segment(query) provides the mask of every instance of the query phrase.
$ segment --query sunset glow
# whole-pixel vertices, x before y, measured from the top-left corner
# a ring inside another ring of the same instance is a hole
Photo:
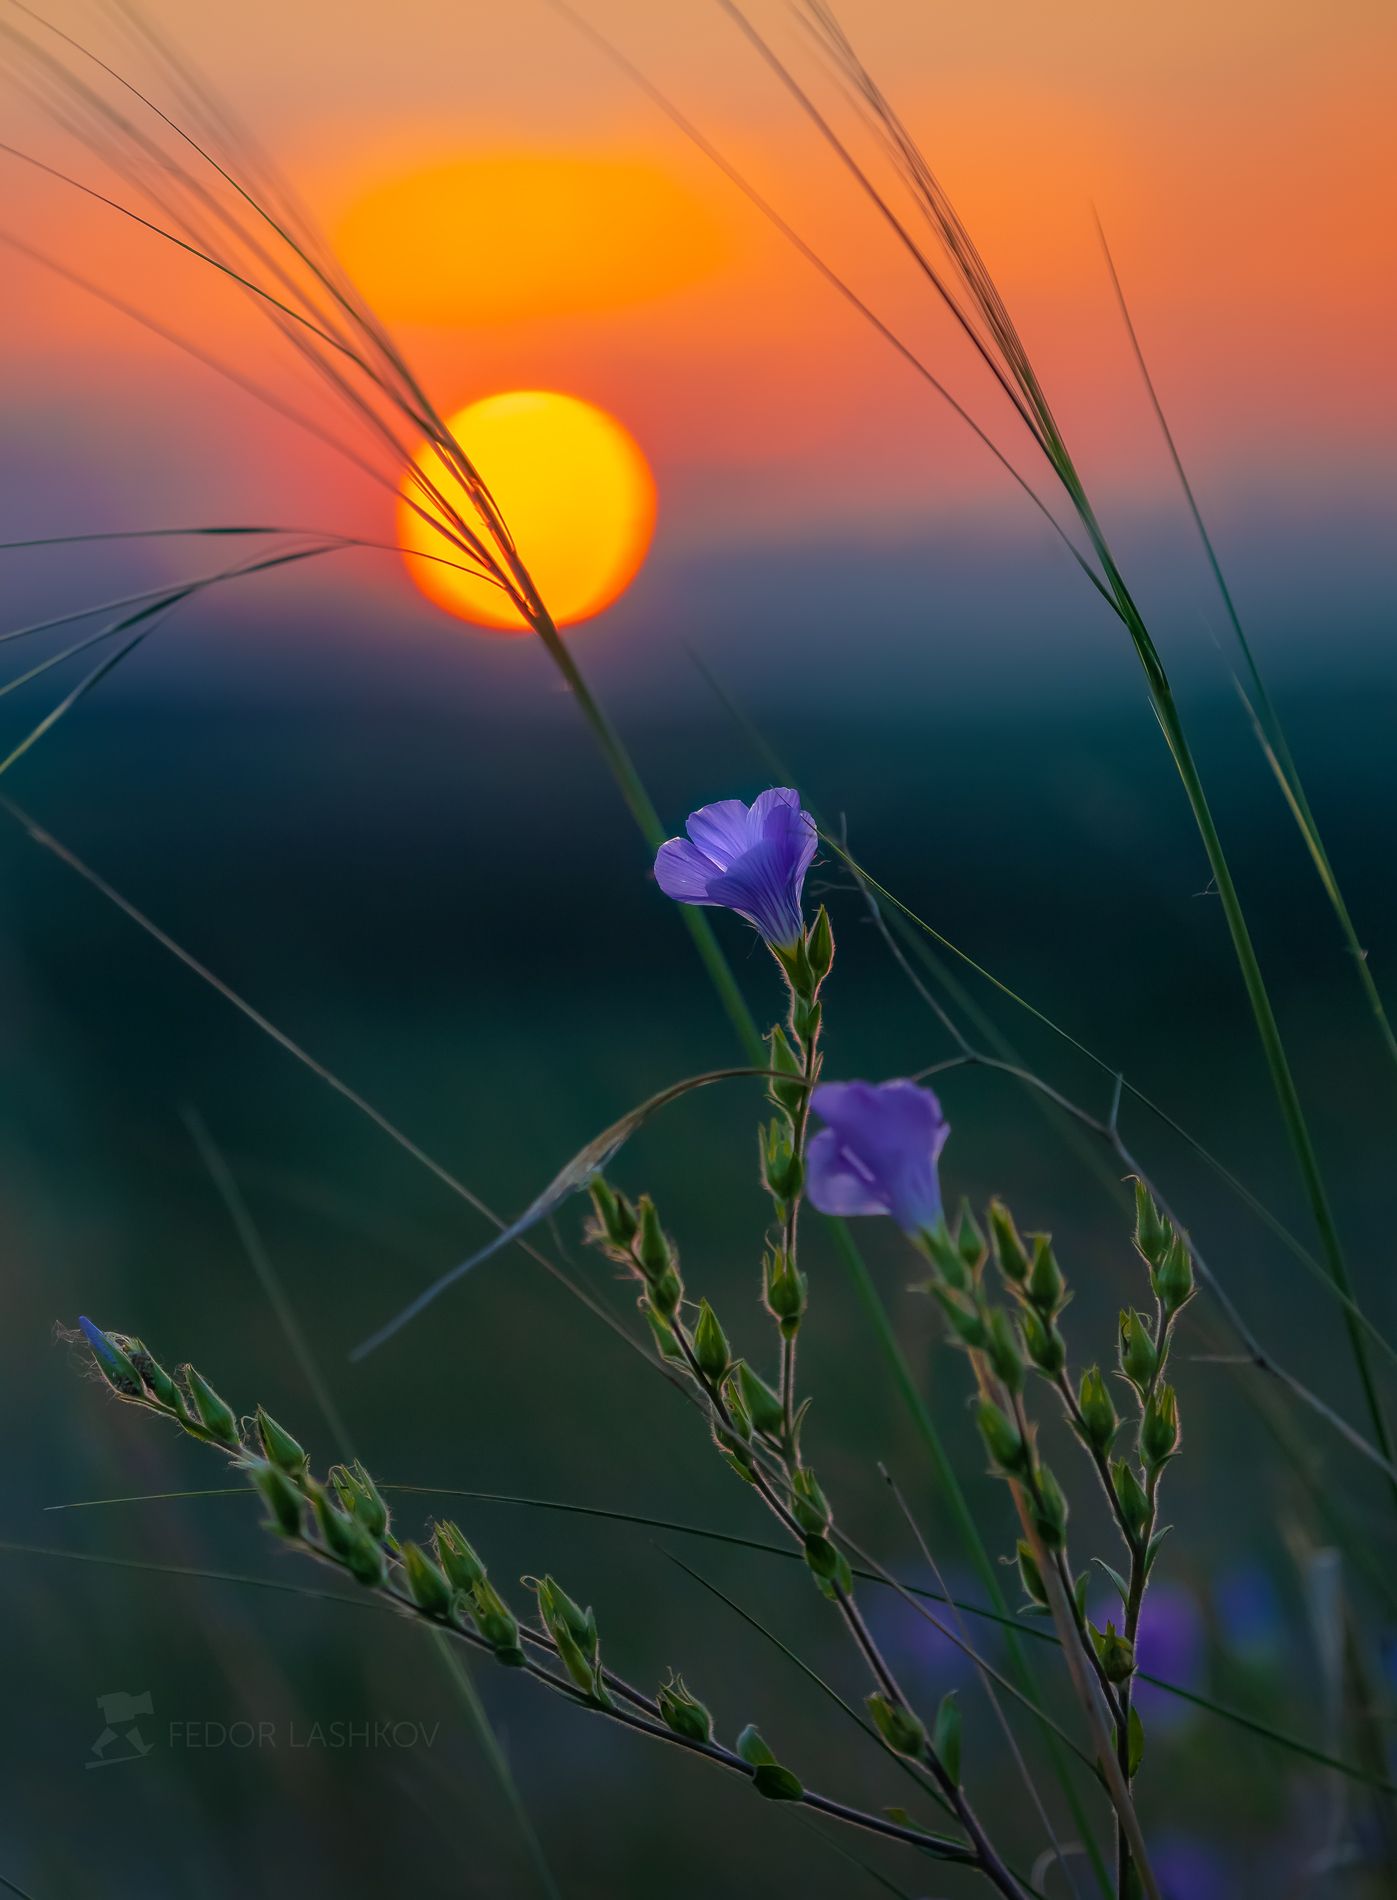
[[[450,430],[486,480],[520,553],[558,626],[591,618],[615,600],[635,578],[649,548],[656,512],[656,483],[637,441],[612,415],[581,399],[550,390],[501,392],[471,404],[450,418]],[[510,632],[526,632],[526,624],[497,585],[443,563],[450,544],[402,498],[398,507],[398,539],[403,548],[436,558],[404,557],[413,580],[436,605],[475,624]],[[435,448],[423,444],[415,465],[469,522],[475,519],[461,482],[447,470]]]

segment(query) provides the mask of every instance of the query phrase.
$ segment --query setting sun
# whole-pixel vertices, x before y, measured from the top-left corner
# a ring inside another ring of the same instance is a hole
[[[449,418],[449,428],[488,484],[519,551],[557,625],[571,624],[599,613],[625,591],[644,562],[657,513],[654,477],[639,444],[612,415],[581,399],[549,390],[503,392],[473,403]],[[525,623],[496,585],[443,563],[449,544],[401,497],[397,509],[398,538],[413,580],[432,601],[457,616],[483,626],[514,632],[526,631]],[[461,482],[446,468],[435,448],[423,443],[415,465],[471,521],[472,511]]]

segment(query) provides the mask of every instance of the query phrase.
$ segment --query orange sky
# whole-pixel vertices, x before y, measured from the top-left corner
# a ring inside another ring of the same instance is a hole
[[[560,386],[607,405],[636,433],[657,468],[670,534],[740,538],[832,519],[878,536],[924,508],[972,509],[1005,493],[1004,478],[912,377],[683,139],[540,0],[489,10],[405,0],[388,45],[380,6],[260,0],[201,18],[168,3],[154,11],[212,73],[332,231],[444,411],[508,386]],[[1078,1],[983,10],[867,0],[847,16],[996,270],[1082,460],[1128,501],[1151,495],[1165,479],[1097,252],[1089,208],[1100,207],[1156,374],[1196,473],[1240,499],[1314,472],[1366,492],[1390,451],[1395,410],[1389,348],[1396,300],[1392,9],[1188,1],[1163,10]],[[210,502],[263,495],[321,518],[330,505],[372,520],[381,503],[276,422],[150,338],[24,263],[0,317],[11,427],[45,429],[79,456],[92,416],[123,431],[156,506],[188,495],[191,472]],[[590,15],[627,47],[989,423],[1003,414],[928,292],[774,82],[706,0],[598,0]],[[230,288],[152,239],[28,172],[10,170],[6,222],[219,352],[283,387],[280,347]],[[754,10],[837,113],[839,103],[775,4]],[[55,154],[64,149],[21,107],[14,142]],[[89,32],[95,10],[72,4],[57,17]]]

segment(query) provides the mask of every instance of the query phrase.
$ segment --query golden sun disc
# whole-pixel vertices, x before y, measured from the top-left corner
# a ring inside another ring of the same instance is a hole
[[[639,444],[612,415],[585,400],[553,391],[531,390],[499,393],[468,405],[449,419],[449,428],[489,487],[518,550],[557,625],[572,624],[598,614],[624,592],[642,566],[653,534],[657,502],[654,478]],[[517,634],[529,630],[506,595],[491,582],[447,564],[452,546],[410,506],[406,496],[422,501],[420,491],[406,477],[397,507],[397,534],[411,578],[427,597],[447,611],[477,625]],[[464,488],[432,445],[424,443],[414,460],[417,468],[473,526],[476,518]]]

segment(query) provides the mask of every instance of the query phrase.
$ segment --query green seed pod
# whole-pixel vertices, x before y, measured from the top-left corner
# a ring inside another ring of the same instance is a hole
[[[1109,1453],[1119,1426],[1119,1418],[1098,1367],[1094,1366],[1082,1375],[1078,1397],[1078,1405],[1081,1415],[1083,1432],[1087,1442],[1100,1453]]]
[[[807,1302],[807,1278],[793,1266],[783,1249],[773,1248],[766,1252],[763,1263],[765,1302],[769,1311],[777,1321],[783,1337],[793,1337],[798,1330]]]
[[[929,1290],[942,1309],[957,1339],[971,1350],[985,1350],[990,1342],[984,1315],[971,1293],[934,1280],[929,1283]]]
[[[1014,1218],[1002,1201],[997,1199],[989,1202],[990,1238],[999,1270],[1012,1285],[1021,1287],[1028,1278],[1028,1253],[1014,1223]]]
[[[673,1249],[662,1229],[654,1202],[649,1195],[642,1195],[637,1204],[639,1228],[635,1246],[635,1253],[646,1279],[653,1289],[656,1283],[672,1270],[674,1262]]]
[[[1024,1342],[1030,1358],[1037,1370],[1050,1379],[1054,1379],[1063,1371],[1066,1361],[1066,1343],[1052,1320],[1045,1321],[1033,1307],[1024,1307],[1021,1314],[1020,1323]]]
[[[1049,1235],[1038,1234],[1031,1236],[1034,1252],[1026,1287],[1027,1297],[1040,1314],[1048,1318],[1055,1317],[1064,1304],[1065,1280],[1054,1254]]]
[[[977,1407],[977,1420],[981,1434],[994,1463],[1004,1473],[1014,1475],[1023,1473],[1028,1467],[1028,1449],[1017,1428],[994,1401],[982,1400]]]
[[[978,1224],[968,1199],[962,1199],[959,1211],[955,1239],[956,1249],[963,1263],[972,1275],[978,1272],[986,1257],[986,1242],[984,1233]]]
[[[401,1556],[409,1593],[417,1607],[429,1616],[443,1620],[449,1618],[452,1609],[453,1593],[443,1573],[426,1553],[415,1542],[405,1541],[401,1547]]]
[[[792,1475],[791,1510],[803,1532],[812,1535],[822,1535],[827,1531],[831,1516],[829,1504],[813,1471],[807,1467],[798,1466]]]
[[[777,1025],[771,1032],[769,1039],[771,1068],[777,1072],[777,1078],[768,1083],[770,1098],[789,1115],[797,1115],[805,1098],[803,1066],[796,1056],[784,1031]]]
[[[386,1580],[386,1561],[382,1548],[357,1520],[337,1510],[322,1486],[310,1483],[307,1487],[326,1549],[345,1566],[359,1582],[370,1588],[380,1587]]]
[[[353,1514],[372,1538],[381,1539],[388,1533],[390,1513],[373,1480],[361,1461],[356,1460],[348,1472],[353,1482]]]
[[[1176,1453],[1181,1438],[1176,1393],[1171,1385],[1161,1384],[1154,1391],[1143,1413],[1139,1434],[1139,1447],[1143,1464],[1148,1471],[1154,1472]]]
[[[640,1303],[662,1358],[687,1366],[687,1360],[668,1320],[657,1311],[649,1298]]]
[[[1108,1681],[1118,1684],[1128,1680],[1135,1670],[1135,1656],[1132,1644],[1115,1629],[1114,1623],[1108,1620],[1105,1631],[1098,1631],[1094,1625],[1089,1625],[1092,1642]]]
[[[303,1530],[304,1498],[286,1473],[273,1464],[261,1463],[250,1467],[249,1474],[268,1509],[272,1527],[286,1537],[299,1537]]]
[[[1068,1504],[1050,1468],[1042,1465],[1036,1475],[1035,1488],[1036,1492],[1034,1517],[1035,1527],[1045,1547],[1050,1550],[1061,1549],[1065,1542],[1068,1517]]]
[[[308,1467],[309,1456],[302,1446],[259,1405],[256,1415],[258,1435],[267,1460],[295,1478],[302,1475]]]
[[[778,1439],[784,1431],[784,1414],[781,1401],[777,1393],[769,1386],[743,1361],[738,1364],[736,1375],[744,1406],[755,1431]]]
[[[799,1157],[793,1152],[791,1124],[783,1118],[774,1118],[763,1125],[760,1134],[761,1174],[768,1191],[781,1203],[787,1202],[799,1192],[803,1179],[803,1168]]]
[[[140,1340],[133,1339],[128,1342],[127,1356],[146,1390],[160,1407],[184,1419],[187,1415],[183,1397],[171,1375],[152,1356]]]
[[[1032,1603],[1043,1608],[1050,1607],[1050,1600],[1038,1564],[1031,1547],[1024,1538],[1017,1542],[1017,1561],[1021,1579],[1026,1593]]]
[[[671,1268],[650,1284],[649,1298],[657,1313],[664,1319],[672,1320],[679,1310],[683,1297],[683,1283],[677,1271]]]
[[[896,1754],[916,1758],[922,1756],[927,1740],[924,1724],[908,1709],[879,1692],[866,1697],[865,1704],[882,1739]]]
[[[588,1184],[600,1236],[618,1253],[626,1254],[638,1231],[637,1215],[624,1195],[612,1189],[602,1176],[596,1175]]]
[[[942,1215],[932,1227],[921,1230],[916,1239],[938,1273],[940,1281],[949,1287],[959,1291],[967,1291],[971,1283],[971,1276]]]
[[[437,1559],[454,1590],[468,1594],[486,1579],[486,1569],[474,1549],[456,1524],[449,1521],[438,1521],[434,1527],[434,1543]]]
[[[1136,1227],[1135,1242],[1137,1249],[1152,1269],[1157,1269],[1164,1258],[1173,1236],[1173,1229],[1161,1214],[1143,1181],[1137,1178],[1135,1184]]]
[[[1161,1262],[1151,1273],[1151,1285],[1167,1316],[1172,1317],[1192,1298],[1195,1290],[1194,1270],[1188,1247],[1181,1236],[1173,1234]]]
[[[828,976],[834,960],[835,948],[831,924],[826,907],[822,904],[807,934],[807,953],[808,963],[817,985]]]
[[[699,1314],[693,1337],[694,1354],[700,1368],[708,1379],[715,1384],[720,1383],[732,1365],[728,1338],[706,1298],[701,1301]]]
[[[1132,1538],[1139,1539],[1150,1521],[1151,1509],[1148,1497],[1133,1468],[1125,1459],[1117,1459],[1110,1467],[1114,1491],[1121,1510],[1122,1519]]]
[[[481,1636],[492,1646],[498,1660],[512,1666],[522,1665],[525,1659],[520,1640],[517,1620],[503,1600],[487,1580],[482,1579],[469,1594],[469,1606]]]
[[[853,1585],[852,1573],[847,1559],[826,1535],[819,1534],[807,1534],[804,1541],[805,1561],[819,1584],[829,1586],[832,1591],[847,1596],[852,1593]]]
[[[689,1740],[707,1743],[712,1740],[712,1720],[709,1710],[688,1691],[683,1679],[672,1672],[669,1678],[658,1690],[656,1700],[663,1720],[674,1733]]]
[[[1121,1310],[1119,1322],[1119,1362],[1121,1371],[1142,1394],[1158,1369],[1159,1354],[1148,1320],[1137,1311]]]
[[[184,1369],[199,1419],[207,1432],[222,1444],[233,1447],[240,1443],[235,1413],[191,1365]]]
[[[1025,1370],[1019,1342],[1006,1312],[997,1306],[990,1311],[986,1328],[987,1339],[986,1352],[991,1368],[1010,1394],[1017,1395],[1023,1389]]]

